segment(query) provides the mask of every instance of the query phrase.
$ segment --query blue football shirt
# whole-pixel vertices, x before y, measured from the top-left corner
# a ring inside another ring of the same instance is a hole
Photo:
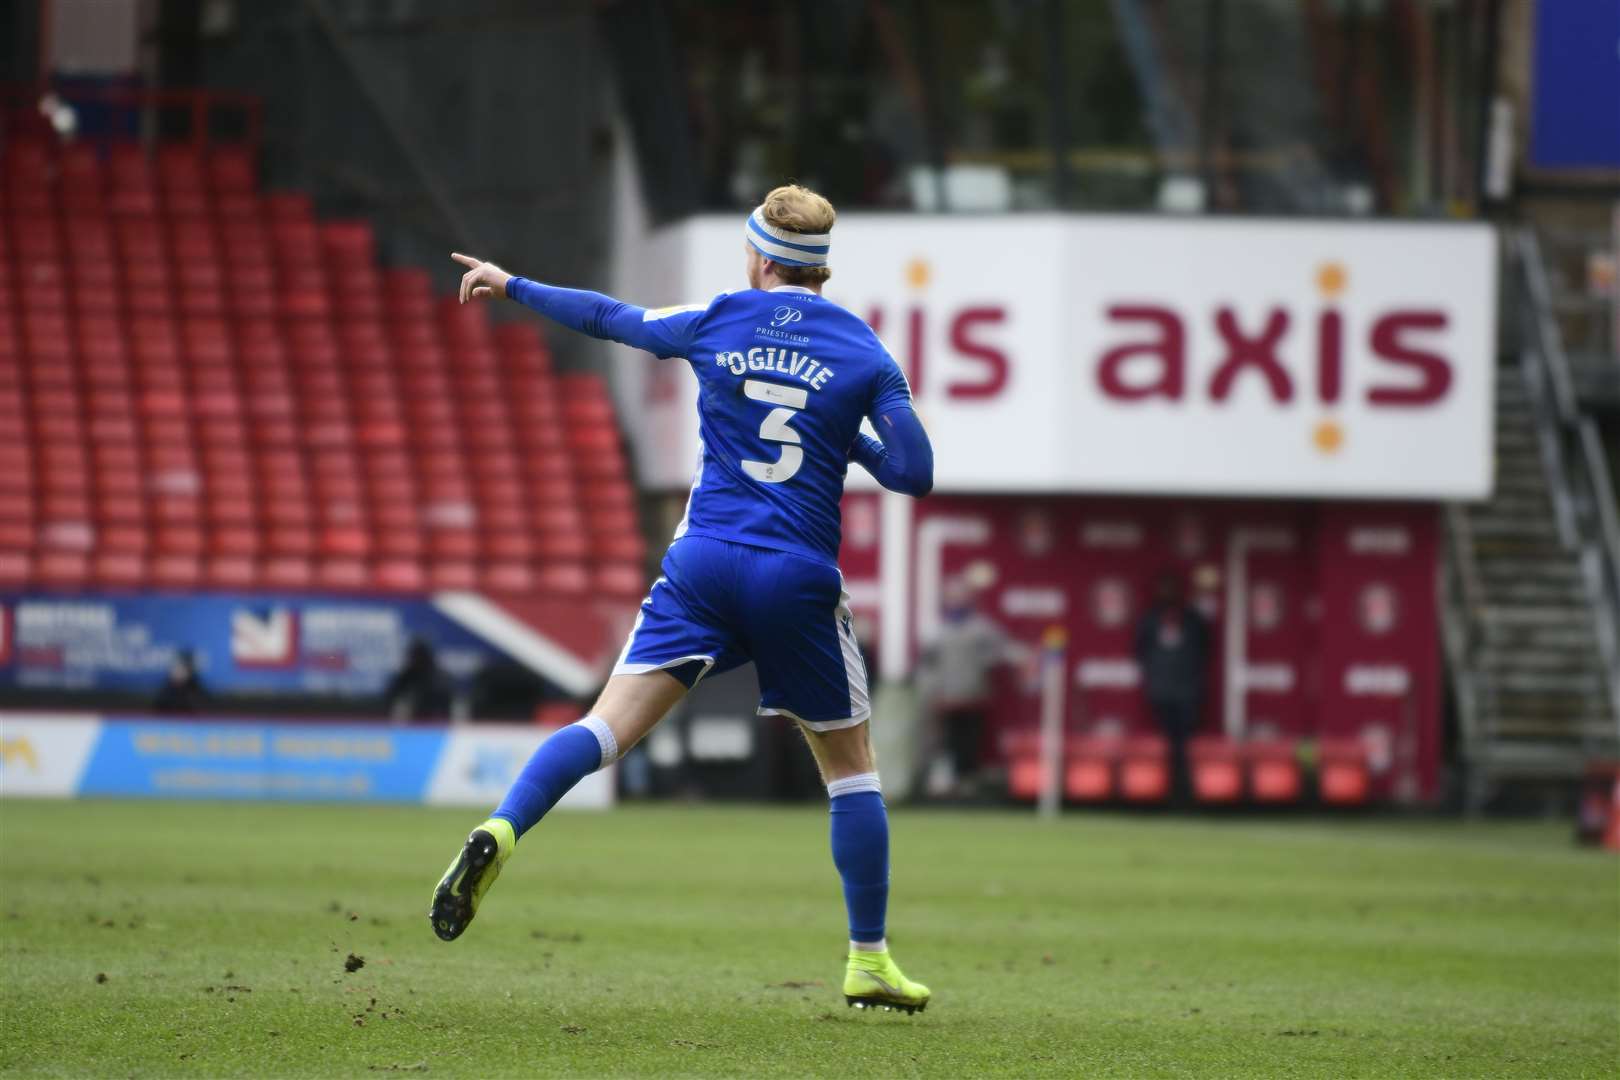
[[[676,535],[703,535],[784,550],[835,563],[841,536],[840,503],[851,450],[864,418],[910,405],[910,392],[904,374],[869,326],[860,317],[805,288],[787,286],[768,291],[752,289],[720,295],[707,305],[648,310],[644,315],[640,345],[659,356],[686,358],[698,379],[700,454],[685,518]]]

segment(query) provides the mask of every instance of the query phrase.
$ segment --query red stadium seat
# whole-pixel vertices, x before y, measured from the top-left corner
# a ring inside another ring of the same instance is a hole
[[[1167,743],[1160,736],[1137,736],[1126,740],[1121,748],[1118,781],[1120,796],[1129,803],[1163,803],[1171,793]]]
[[[646,557],[610,400],[599,377],[555,379],[541,330],[534,323],[491,324],[486,308],[435,295],[426,270],[375,267],[376,240],[369,222],[316,222],[307,193],[257,194],[257,164],[246,146],[221,146],[200,154],[191,144],[81,143],[66,146],[14,137],[0,156],[6,207],[0,225],[0,579],[65,587],[422,589],[486,589],[505,593],[640,594]],[[333,294],[326,267],[342,263],[346,296]]]
[[[147,578],[146,557],[138,552],[101,549],[94,556],[92,573],[97,584],[110,588],[133,588],[144,584]]]
[[[154,173],[145,151],[138,143],[113,143],[109,149],[108,162],[108,178],[113,187],[119,189],[151,189],[155,183]]]
[[[157,152],[157,176],[161,187],[170,191],[202,191],[205,186],[202,157],[192,146],[176,143],[160,146]]]
[[[252,556],[237,554],[216,554],[206,558],[204,571],[206,584],[213,588],[228,589],[246,589],[256,587],[259,583],[260,577],[258,563]]]
[[[214,201],[215,215],[220,221],[259,220],[263,213],[261,201],[255,192],[216,190]]]
[[[431,590],[472,590],[478,586],[478,576],[474,563],[467,560],[446,559],[429,562],[427,574],[428,585]]]
[[[318,562],[316,570],[316,583],[320,588],[345,591],[366,589],[372,584],[369,569],[363,558],[324,558]]]
[[[328,257],[340,261],[347,267],[369,266],[375,259],[375,239],[371,225],[365,221],[322,222],[319,228],[320,245]]]
[[[211,149],[206,164],[209,184],[216,193],[230,193],[234,195],[251,195],[257,187],[257,169],[252,150],[243,146],[221,146]]]
[[[202,583],[202,567],[200,558],[196,554],[180,552],[160,552],[150,560],[149,576],[152,583],[158,587],[184,590],[194,589]]]
[[[1114,738],[1089,737],[1071,740],[1067,749],[1064,773],[1064,792],[1068,800],[1085,803],[1107,802],[1114,797],[1117,766],[1122,747],[1121,740]]]
[[[309,558],[298,555],[283,554],[269,557],[264,562],[261,575],[264,584],[268,587],[290,589],[300,589],[309,587],[314,581],[313,568]]]
[[[423,591],[428,583],[428,578],[421,563],[415,559],[400,557],[389,557],[378,560],[373,572],[375,585],[381,589],[410,593]]]
[[[1191,739],[1189,754],[1193,794],[1199,802],[1209,804],[1233,804],[1241,801],[1245,794],[1242,746],[1222,737],[1206,737]]]
[[[39,554],[34,564],[34,577],[43,587],[57,589],[74,589],[89,584],[91,567],[88,556],[80,552],[47,551]]]
[[[264,198],[264,205],[267,217],[278,222],[309,222],[313,219],[312,203],[309,195],[299,192],[283,192],[268,193]]]
[[[1253,801],[1262,804],[1286,804],[1298,802],[1302,795],[1303,784],[1297,745],[1293,740],[1269,740],[1247,743],[1245,750],[1248,773],[1248,790]]]
[[[626,598],[638,598],[645,593],[649,580],[641,566],[635,563],[604,563],[596,568],[592,581],[592,588],[606,596]]]
[[[23,186],[47,186],[52,182],[55,163],[55,149],[52,143],[45,140],[19,136],[11,139],[3,163],[7,181]]]
[[[1347,807],[1365,805],[1370,796],[1371,777],[1366,746],[1354,739],[1323,739],[1318,748],[1318,790],[1321,801],[1327,805]]]
[[[542,564],[538,572],[536,582],[538,587],[545,591],[570,594],[578,594],[588,592],[591,584],[589,572],[583,563],[575,562],[547,562]]]
[[[534,590],[536,582],[535,574],[527,564],[522,562],[496,561],[485,565],[482,570],[480,582],[482,588],[490,592],[526,594]]]
[[[35,580],[34,569],[34,560],[29,551],[8,545],[0,548],[0,583],[11,585],[20,585],[29,583]]]
[[[180,218],[184,217],[199,218],[210,213],[211,205],[209,198],[203,190],[165,190],[158,201],[163,212],[171,217]]]

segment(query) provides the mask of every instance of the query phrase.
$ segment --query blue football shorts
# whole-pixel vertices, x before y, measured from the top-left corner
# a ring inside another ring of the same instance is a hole
[[[761,692],[759,715],[786,715],[813,730],[829,731],[858,725],[871,717],[866,669],[857,644],[842,575],[836,567],[807,557],[709,537],[688,535],[675,540],[662,561],[662,571],[643,603],[613,673],[618,676],[664,669],[690,687],[709,672],[723,672],[754,661]]]

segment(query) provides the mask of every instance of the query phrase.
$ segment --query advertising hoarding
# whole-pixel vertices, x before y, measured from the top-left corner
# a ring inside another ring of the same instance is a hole
[[[1491,492],[1496,259],[1494,234],[1486,225],[1048,216],[973,218],[849,214],[836,227],[828,296],[871,322],[906,373],[936,449],[936,488],[945,492],[1098,492],[1339,498],[1482,498]],[[682,362],[619,356],[620,399],[638,419],[629,428],[644,484],[667,489],[685,487],[697,452],[694,381]],[[627,274],[623,286],[679,290],[679,295],[625,295],[636,303],[690,302],[743,286],[741,220],[705,216],[655,233],[648,250],[662,260],[657,281]],[[859,468],[851,470],[851,486],[871,486]]]

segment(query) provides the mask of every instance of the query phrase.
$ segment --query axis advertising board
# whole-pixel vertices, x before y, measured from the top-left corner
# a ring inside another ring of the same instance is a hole
[[[943,491],[1098,492],[1336,498],[1482,499],[1491,489],[1496,256],[1494,235],[1486,225],[1046,216],[974,218],[850,214],[836,226],[828,296],[873,324],[907,375],[936,447],[936,487]],[[686,486],[697,443],[692,380],[683,363],[634,355],[615,365],[621,399],[639,419],[630,427],[644,484],[668,489]],[[651,304],[699,299],[742,286],[742,219],[704,217],[654,233],[646,248],[659,259],[659,278],[621,274],[625,299]],[[803,327],[807,340],[786,346],[769,333],[735,348],[815,350],[814,329]],[[638,286],[679,291],[679,295],[639,295]],[[857,468],[851,483],[869,483]]]

